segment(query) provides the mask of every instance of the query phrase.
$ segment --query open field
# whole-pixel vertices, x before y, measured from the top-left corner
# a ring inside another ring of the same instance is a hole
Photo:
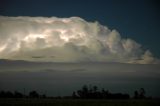
[[[158,100],[93,100],[89,99],[91,100],[74,99],[0,99],[0,106],[160,106],[160,101]]]

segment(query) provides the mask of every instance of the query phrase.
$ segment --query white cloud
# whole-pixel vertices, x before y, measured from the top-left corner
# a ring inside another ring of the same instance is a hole
[[[64,18],[50,17],[52,18],[42,17],[14,17],[0,16],[0,58],[13,59],[19,60],[42,61],[65,62],[69,62],[92,61],[104,61],[111,62],[134,63],[146,64],[151,63],[157,63],[158,59],[154,58],[151,52],[142,50],[141,45],[134,41],[135,40],[121,38],[120,34],[115,30],[110,30],[105,26],[101,25],[97,22],[88,22],[78,17]],[[37,56],[42,58],[32,58]]]

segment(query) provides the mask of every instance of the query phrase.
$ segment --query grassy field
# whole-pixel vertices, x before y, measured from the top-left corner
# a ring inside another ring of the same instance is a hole
[[[0,99],[0,106],[160,106],[160,101],[158,100],[90,100],[74,99]]]

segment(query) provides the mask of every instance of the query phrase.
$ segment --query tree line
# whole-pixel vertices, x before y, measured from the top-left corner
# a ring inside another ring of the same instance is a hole
[[[84,85],[81,89],[76,91],[77,92],[74,91],[72,95],[73,98],[77,98],[88,99],[129,99],[130,98],[129,94],[116,93],[112,93],[107,90],[104,89],[104,88],[100,91],[97,86],[89,87],[86,85]]]
[[[59,97],[51,97],[54,98],[65,98],[82,99],[129,99],[131,98],[129,94],[125,93],[126,94],[120,93],[111,93],[110,91],[106,90],[103,88],[100,90],[99,89],[97,86],[90,86],[84,85],[80,90],[74,91],[73,92],[71,96]],[[44,94],[40,95],[37,91],[30,91],[28,95],[26,95],[22,93],[17,91],[13,92],[7,91],[0,91],[0,98],[50,98],[48,97]],[[145,92],[144,88],[140,88],[140,89],[135,91],[134,94],[133,98],[136,99],[142,99],[149,98],[145,96],[146,92]]]
[[[73,98],[88,99],[129,99],[131,98],[129,94],[125,93],[126,94],[120,93],[111,93],[110,91],[106,90],[103,88],[100,90],[99,89],[97,86],[92,86],[88,87],[87,85],[84,85],[81,89],[73,92],[72,96]],[[140,89],[135,91],[134,93],[134,97],[132,98],[137,99],[142,99],[149,98],[145,96],[145,92],[146,93],[144,89],[145,88],[140,88]]]
[[[13,92],[9,91],[2,91],[4,90],[0,91],[0,98],[46,98],[46,95],[45,94],[41,95],[36,91],[32,91],[28,93],[30,94],[27,95],[23,94],[22,93],[17,91]]]

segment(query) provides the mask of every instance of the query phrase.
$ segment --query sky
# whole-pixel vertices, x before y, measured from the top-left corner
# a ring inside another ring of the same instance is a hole
[[[160,80],[159,65],[160,51],[159,44],[160,34],[159,9],[160,5],[159,0],[82,0],[13,0],[0,0],[0,85],[1,85],[0,89],[13,90],[17,89],[23,92],[23,88],[25,88],[29,91],[34,89],[43,93],[47,91],[49,95],[67,95],[71,94],[72,90],[80,88],[83,84],[95,84],[115,92],[126,92],[132,94],[134,90],[142,87],[146,88],[149,95],[160,96],[160,87],[158,83]],[[22,61],[24,60],[30,61],[31,62]],[[10,59],[8,60],[2,60],[4,59]],[[13,61],[8,61],[12,59]]]

